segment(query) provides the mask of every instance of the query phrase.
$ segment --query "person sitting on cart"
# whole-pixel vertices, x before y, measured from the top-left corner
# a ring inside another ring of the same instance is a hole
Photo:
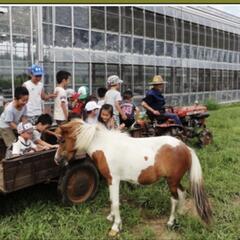
[[[33,127],[33,134],[32,138],[33,142],[39,146],[43,149],[47,149],[54,148],[58,147],[58,144],[52,145],[41,139],[42,133],[45,132],[49,135],[50,134],[56,137],[57,137],[55,133],[49,130],[47,130],[52,124],[52,117],[48,114],[41,114],[38,118],[36,123]]]
[[[165,118],[173,119],[176,124],[182,125],[181,121],[177,115],[173,113],[166,112],[165,109],[165,99],[162,93],[164,87],[164,83],[166,83],[160,75],[155,75],[152,82],[148,83],[153,86],[152,87],[148,92],[147,90],[146,96],[142,101],[141,105],[147,110],[147,114],[152,121],[153,119],[160,120],[162,116],[167,117]]]
[[[39,150],[37,146],[32,140],[33,133],[34,129],[32,124],[29,122],[20,122],[17,127],[17,131],[19,135],[17,141],[13,143],[11,147],[7,149],[6,155],[5,157],[6,159],[18,156],[24,155],[28,153],[32,153],[35,152]]]

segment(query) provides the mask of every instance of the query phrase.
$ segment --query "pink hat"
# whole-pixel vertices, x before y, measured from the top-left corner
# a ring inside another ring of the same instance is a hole
[[[80,95],[79,93],[75,93],[71,95],[71,98],[74,100],[78,99]]]

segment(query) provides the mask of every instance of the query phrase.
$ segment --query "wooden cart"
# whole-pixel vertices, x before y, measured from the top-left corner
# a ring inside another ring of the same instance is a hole
[[[40,183],[48,182],[54,179],[58,180],[58,187],[63,203],[71,203],[78,204],[94,197],[98,189],[99,175],[95,166],[89,157],[85,153],[74,158],[67,166],[61,167],[55,164],[54,157],[56,149],[46,150],[9,159],[4,159],[6,148],[4,142],[0,138],[0,192],[5,194]]]

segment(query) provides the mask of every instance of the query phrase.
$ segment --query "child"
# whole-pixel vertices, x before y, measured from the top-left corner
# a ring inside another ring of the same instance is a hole
[[[41,139],[41,136],[43,132],[47,130],[47,128],[51,126],[52,124],[52,119],[50,115],[48,114],[43,114],[41,115],[40,115],[37,121],[35,126],[33,126],[33,136],[32,141],[33,139],[34,144],[36,144],[40,146],[44,149],[48,149],[58,147],[58,145],[53,145],[46,142]],[[50,131],[46,131],[50,134]]]
[[[83,113],[87,97],[88,97],[88,88],[85,86],[83,86],[79,88],[77,93],[74,93],[71,98],[72,100],[72,105],[71,118],[82,118]]]
[[[98,109],[100,109],[100,106],[94,101],[90,101],[86,104],[85,109],[87,115],[85,121],[90,124],[94,124],[97,123]]]
[[[127,128],[129,128],[135,121],[135,112],[137,116],[139,112],[139,109],[133,104],[132,100],[133,96],[132,91],[128,90],[123,93],[123,100],[120,106],[123,112],[126,114],[127,118],[128,119],[124,120],[120,117],[120,123],[124,123]]]
[[[109,104],[105,104],[101,107],[98,118],[98,122],[104,125],[107,129],[111,130],[112,129],[116,129],[117,127],[114,120],[113,115],[113,106]],[[123,124],[121,124],[118,128],[119,130],[123,129],[125,125]]]
[[[13,132],[17,130],[17,125],[18,125],[20,121],[27,121],[27,115],[26,117],[27,111],[26,104],[27,104],[29,96],[29,94],[28,90],[24,87],[20,86],[15,88],[14,99],[14,100],[7,105],[4,110],[0,117],[0,135],[3,139],[6,146],[10,147],[16,138],[16,134]]]
[[[18,141],[12,144],[12,151],[10,148],[11,153],[10,154],[7,150],[6,158],[15,157],[15,156],[24,155],[27,153],[32,153],[38,151],[38,149],[36,145],[34,144],[32,140],[33,128],[32,124],[29,122],[24,122],[26,123],[20,122],[17,127],[17,131],[19,135],[18,137]]]
[[[57,84],[58,82],[57,86],[54,91],[57,95],[57,96],[54,101],[54,121],[55,119],[58,125],[59,125],[63,123],[68,120],[68,103],[66,91],[65,89],[69,83],[71,74],[69,72],[65,71],[60,71],[56,74]]]
[[[127,118],[126,114],[123,112],[120,106],[120,102],[122,99],[121,95],[119,91],[120,87],[120,85],[123,81],[116,75],[111,75],[110,77],[109,75],[107,82],[110,88],[106,93],[105,98],[105,103],[107,104],[111,104],[113,107],[113,116],[116,123],[118,125],[120,124],[119,115],[120,113],[121,118],[124,120],[128,119]]]
[[[97,89],[98,99],[98,105],[102,106],[103,105],[105,100],[104,99],[105,95],[107,91],[108,90],[104,87],[101,87]]]
[[[28,120],[33,124],[35,124],[36,120],[37,120],[38,116],[42,114],[42,100],[48,100],[51,98],[55,98],[57,94],[47,94],[44,92],[43,85],[41,82],[44,72],[42,67],[34,64],[32,66],[28,68],[29,73],[31,76],[30,80],[27,81],[23,83],[23,86],[27,88],[29,92],[29,100],[27,106],[27,112]]]

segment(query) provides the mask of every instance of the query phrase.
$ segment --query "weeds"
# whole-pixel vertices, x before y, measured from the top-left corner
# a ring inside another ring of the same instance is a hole
[[[165,226],[170,212],[170,195],[164,179],[155,185],[144,187],[138,186],[132,187],[125,183],[121,185],[120,197],[121,201],[121,213],[123,224],[123,230],[117,239],[124,240],[163,240],[176,239],[193,240],[197,239],[214,240],[239,240],[240,232],[239,221],[240,215],[240,105],[235,105],[226,107],[222,107],[217,111],[211,111],[207,126],[213,131],[214,142],[205,148],[196,150],[202,165],[206,191],[207,191],[213,209],[214,219],[212,226],[207,229],[194,215],[191,206],[188,213],[182,216],[178,215],[179,228],[170,232]],[[0,197],[0,239],[9,240],[42,240],[56,240],[61,239],[68,240],[108,240],[107,234],[111,225],[106,219],[109,209],[108,190],[104,181],[102,181],[98,195],[94,200],[78,206],[70,207],[64,206],[57,200],[56,184],[39,185]],[[183,185],[188,189],[189,183],[187,175],[183,181]]]

